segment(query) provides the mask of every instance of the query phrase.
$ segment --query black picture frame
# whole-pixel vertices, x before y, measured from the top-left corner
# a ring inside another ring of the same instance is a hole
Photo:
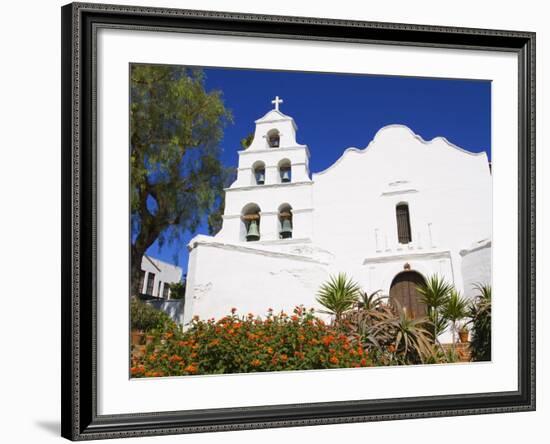
[[[535,33],[525,32],[295,17],[259,15],[95,4],[73,3],[62,7],[62,98],[62,386],[62,436],[72,440],[94,439],[324,424],[525,411],[535,410]],[[205,33],[361,43],[369,43],[514,52],[519,60],[519,135],[518,144],[519,164],[518,301],[518,391],[372,400],[163,412],[101,416],[97,414],[96,359],[96,224],[95,101],[94,80],[96,31],[98,27]]]

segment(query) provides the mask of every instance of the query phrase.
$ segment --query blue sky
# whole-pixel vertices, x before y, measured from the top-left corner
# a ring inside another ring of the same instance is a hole
[[[254,130],[254,121],[272,108],[271,100],[278,94],[285,102],[279,107],[282,112],[293,117],[298,127],[297,142],[308,145],[311,153],[310,168],[312,172],[322,171],[335,162],[347,147],[365,148],[380,128],[390,124],[405,124],[426,140],[441,136],[464,149],[474,152],[486,151],[490,159],[491,127],[491,81],[398,77],[254,70],[215,68],[205,69],[207,90],[222,90],[225,106],[233,112],[234,123],[226,128],[222,142],[222,163],[232,166],[237,165],[241,139]],[[204,224],[194,233],[185,233],[181,242],[160,248],[155,243],[147,250],[150,255],[182,267],[186,273],[188,257],[186,244],[196,233],[208,234]]]

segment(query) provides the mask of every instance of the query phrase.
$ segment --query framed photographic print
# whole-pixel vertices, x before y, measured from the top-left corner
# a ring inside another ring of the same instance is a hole
[[[521,411],[535,409],[535,34],[522,32],[74,3],[62,7],[62,291],[62,436],[75,440]]]

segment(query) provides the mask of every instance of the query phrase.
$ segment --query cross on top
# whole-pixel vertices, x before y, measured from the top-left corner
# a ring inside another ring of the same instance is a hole
[[[284,103],[282,99],[278,98],[280,97],[278,96],[277,95],[275,99],[270,102],[275,105],[275,110],[279,111],[279,104]]]

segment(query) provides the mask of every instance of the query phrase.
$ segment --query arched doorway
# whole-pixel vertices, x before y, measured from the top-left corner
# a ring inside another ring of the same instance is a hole
[[[412,318],[416,318],[424,316],[427,314],[426,306],[420,300],[420,295],[416,289],[416,287],[425,283],[423,276],[419,273],[414,271],[404,271],[395,276],[390,287],[390,300],[398,302],[402,308],[406,310],[407,315]]]

